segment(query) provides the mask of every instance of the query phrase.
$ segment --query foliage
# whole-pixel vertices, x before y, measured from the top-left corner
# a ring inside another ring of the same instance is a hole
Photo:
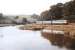
[[[0,14],[0,20],[4,19],[3,18],[3,14],[1,12]]]
[[[48,11],[50,12],[52,17],[54,18],[52,19],[59,19],[63,17],[63,4],[61,3],[56,4],[58,5],[54,5],[50,7],[52,8]]]
[[[27,23],[27,19],[25,18],[24,17],[22,22],[25,23],[23,24]]]
[[[15,19],[18,19],[19,17],[20,16],[16,16]]]
[[[71,18],[72,19],[74,17],[75,18],[75,0],[72,0],[72,1],[66,2],[65,4],[62,4],[62,3],[58,3],[56,5],[52,5],[48,11],[45,11],[41,13],[41,17],[43,17],[44,20],[51,20],[51,17],[52,17],[52,19],[61,19],[63,18],[66,17],[70,19]],[[69,18],[70,17],[70,18]],[[72,17],[72,18],[71,18]]]
[[[62,3],[58,3],[58,4],[51,6],[52,7],[48,10],[41,13],[41,17],[43,17],[43,19],[47,20],[51,20],[51,16],[52,18],[53,19],[60,19],[63,15],[62,16],[63,12],[62,10],[63,8],[63,4]]]
[[[49,16],[49,11],[47,10],[41,13],[41,20],[49,20],[50,19]]]

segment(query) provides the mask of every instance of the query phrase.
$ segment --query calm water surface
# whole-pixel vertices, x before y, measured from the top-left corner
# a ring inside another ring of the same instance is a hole
[[[41,35],[40,31],[35,31],[23,30],[19,30],[19,29],[15,27],[10,26],[8,27],[0,27],[0,50],[68,50],[66,48],[62,47],[63,48],[56,46],[52,45],[49,40],[45,38],[42,36]]]

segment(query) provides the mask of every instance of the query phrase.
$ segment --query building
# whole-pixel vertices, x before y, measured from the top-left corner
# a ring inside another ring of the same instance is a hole
[[[67,24],[67,20],[54,20],[52,21],[36,21],[36,24]]]

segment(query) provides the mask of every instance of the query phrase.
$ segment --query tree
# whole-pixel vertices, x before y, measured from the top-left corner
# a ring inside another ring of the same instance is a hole
[[[64,11],[64,16],[69,20],[74,20],[75,18],[75,0],[73,0],[64,4],[64,10],[63,13]]]
[[[50,18],[49,19],[50,15],[49,17],[49,11],[47,10],[41,13],[41,20],[49,20]]]
[[[52,19],[59,19],[63,17],[63,4],[61,3],[59,3],[50,7],[52,8],[48,11],[50,12],[52,17],[54,18]]]
[[[55,5],[52,5],[50,8],[50,9],[41,13],[41,18],[43,18],[44,20],[51,20],[51,17],[52,19],[57,20],[57,19],[67,19],[63,17],[66,17],[70,19],[71,18],[71,19],[73,19],[73,17],[75,17],[75,0],[71,0],[72,1],[66,2],[65,4],[59,3]],[[69,18],[70,17],[70,18]],[[72,18],[71,17],[72,17]]]
[[[51,20],[51,16],[53,20],[54,19],[59,19],[63,17],[63,4],[62,3],[58,3],[58,4],[51,6],[51,8],[50,9],[45,11],[41,13],[41,17],[45,20]]]
[[[27,23],[27,19],[25,18],[24,17],[22,22],[25,23],[23,24]]]
[[[36,19],[40,16],[36,14],[32,14],[31,17],[35,19]]]
[[[4,19],[3,18],[3,14],[1,12],[0,14],[0,20]]]
[[[18,19],[19,17],[20,16],[16,16],[15,19]]]

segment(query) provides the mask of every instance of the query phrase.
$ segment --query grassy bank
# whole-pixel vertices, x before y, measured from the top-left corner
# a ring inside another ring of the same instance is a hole
[[[55,25],[45,24],[27,24],[22,27],[27,29],[28,28],[34,29],[35,28],[39,28],[50,29],[63,31],[73,31],[71,32],[75,31],[75,24],[71,24],[65,25],[64,24],[60,25],[59,24]]]
[[[67,32],[70,34],[68,35],[75,37],[75,23],[71,23],[73,24],[66,24],[68,25],[62,24],[63,25],[58,24],[54,25],[46,24],[27,24],[21,27],[20,28],[24,30],[39,30],[43,29],[54,30]]]

